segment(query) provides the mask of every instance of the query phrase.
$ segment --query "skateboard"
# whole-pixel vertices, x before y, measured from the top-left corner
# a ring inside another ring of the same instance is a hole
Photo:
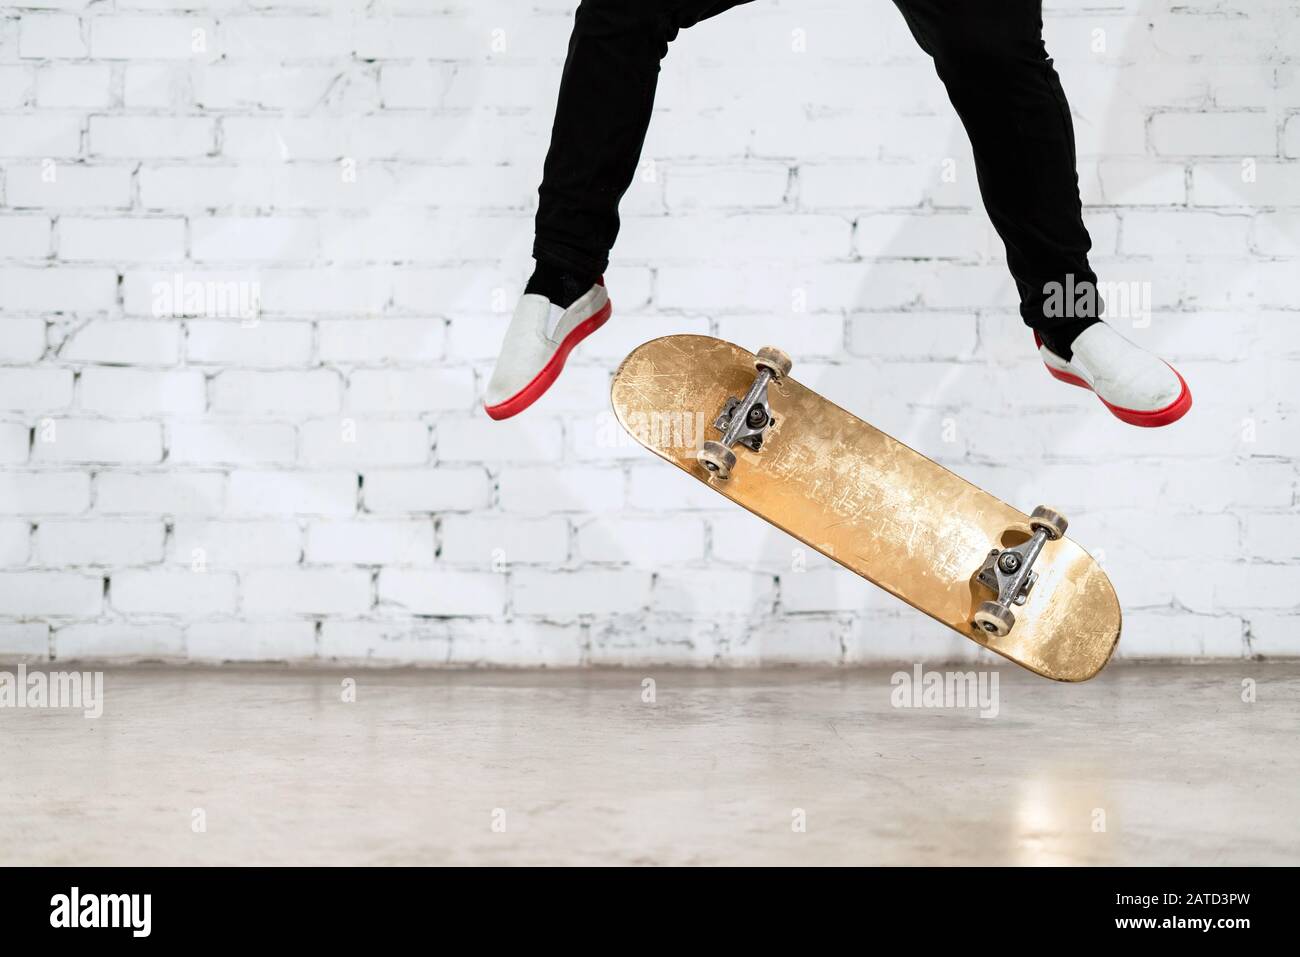
[[[645,342],[624,359],[613,378],[611,396],[616,419],[641,445],[803,543],[986,648],[1038,674],[1060,681],[1083,681],[1096,675],[1110,658],[1121,632],[1121,610],[1111,583],[1095,559],[1066,536],[1067,519],[1048,507],[1024,514],[805,387],[789,375],[793,364],[781,350],[766,347],[753,354],[731,343],[706,336],[674,335]]]

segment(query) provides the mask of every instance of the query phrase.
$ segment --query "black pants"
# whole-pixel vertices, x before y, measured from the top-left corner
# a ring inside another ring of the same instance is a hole
[[[1024,319],[1060,352],[1093,318],[1074,312],[1068,318],[1044,307],[1050,283],[1096,284],[1086,256],[1091,244],[1082,219],[1073,131],[1067,100],[1042,40],[1041,0],[894,0],[919,44],[930,55],[971,140],[981,194],[989,217],[1005,244]],[[634,177],[651,115],[660,64],[678,31],[750,0],[582,0],[575,16],[539,198],[534,256],[540,262],[593,276],[604,271],[619,228],[617,205]]]

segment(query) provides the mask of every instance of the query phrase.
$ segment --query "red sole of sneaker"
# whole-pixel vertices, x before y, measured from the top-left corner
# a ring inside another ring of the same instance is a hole
[[[594,332],[608,320],[612,313],[612,302],[607,300],[604,306],[596,313],[579,323],[564,339],[555,353],[539,373],[516,394],[497,404],[484,407],[488,417],[498,421],[514,416],[525,410],[540,398],[556,380],[563,368],[568,355],[581,341]]]
[[[1133,410],[1113,405],[1101,397],[1096,396],[1110,412],[1125,423],[1139,427],[1152,428],[1170,425],[1185,416],[1192,406],[1193,402],[1190,390],[1182,376],[1170,367],[1179,380],[1181,387],[1180,395],[1173,403],[1161,409],[1149,411]],[[1091,386],[1080,377],[1055,369],[1045,363],[1044,367],[1056,379],[1092,392]]]

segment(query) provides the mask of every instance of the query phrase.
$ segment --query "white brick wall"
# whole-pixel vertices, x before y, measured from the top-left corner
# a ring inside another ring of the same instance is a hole
[[[791,350],[801,379],[1024,509],[1045,500],[1070,513],[1076,538],[1101,554],[1126,606],[1125,656],[1300,654],[1300,0],[1048,2],[1049,44],[1075,109],[1082,186],[1102,280],[1150,283],[1154,317],[1125,332],[1180,362],[1197,391],[1197,409],[1178,428],[1152,433],[1128,429],[1043,374],[1017,316],[1000,246],[981,209],[968,147],[937,80],[887,0],[761,0],[684,33],[669,53],[642,172],[624,202],[624,230],[608,274],[616,318],[576,356],[553,394],[520,420],[493,424],[477,408],[497,344],[529,266],[532,212],[573,1],[358,1],[30,2],[0,12],[0,654],[226,660],[344,658],[460,664],[755,663],[973,657],[975,649],[625,443],[609,442],[607,379],[618,359],[644,338],[687,330]]]

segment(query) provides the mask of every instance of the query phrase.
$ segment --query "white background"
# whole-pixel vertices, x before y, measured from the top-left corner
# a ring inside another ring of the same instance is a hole
[[[504,326],[530,268],[531,218],[573,6],[571,2],[381,2],[215,2],[35,0],[0,12],[0,643],[5,656],[315,659],[522,664],[841,662],[970,657],[976,647],[814,555],[633,446],[611,441],[606,395],[611,369],[636,343],[660,334],[694,331],[792,352],[797,378],[1021,508],[1049,502],[1070,515],[1074,538],[1101,555],[1126,608],[1121,656],[1233,657],[1300,653],[1300,515],[1296,503],[1300,416],[1300,4],[1295,1],[1051,3],[1047,37],[1074,111],[1087,216],[1101,280],[1150,283],[1153,321],[1123,332],[1177,362],[1196,392],[1194,413],[1173,429],[1143,432],[1115,422],[1092,397],[1048,378],[1019,319],[1001,248],[979,204],[968,146],[938,80],[887,0],[760,0],[683,33],[666,58],[657,111],[608,279],[616,316],[576,354],[555,390],[520,419],[493,424],[478,406]],[[157,315],[154,287],[177,278],[260,290],[261,317]]]

